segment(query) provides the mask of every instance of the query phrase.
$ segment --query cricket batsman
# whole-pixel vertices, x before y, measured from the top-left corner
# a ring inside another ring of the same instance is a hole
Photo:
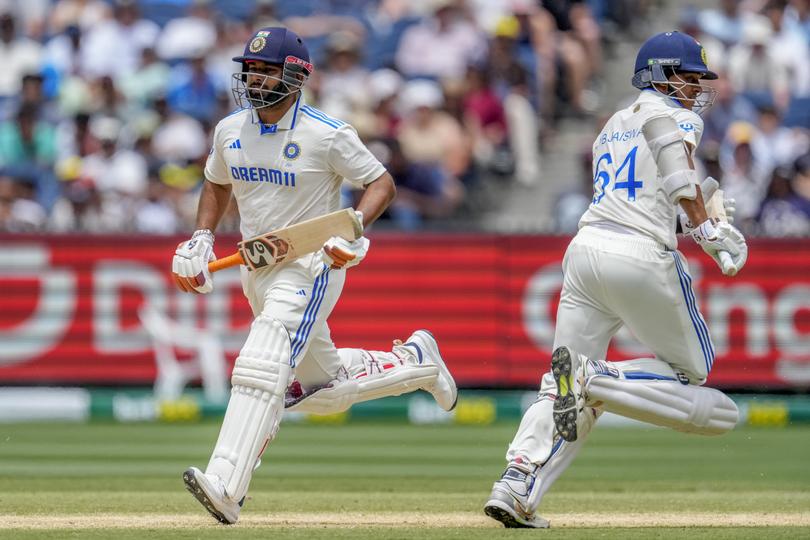
[[[232,390],[221,429],[205,472],[192,466],[182,474],[186,487],[214,518],[227,525],[237,522],[253,471],[277,431],[285,409],[326,415],[348,409],[353,403],[423,389],[431,393],[442,408],[451,411],[457,400],[457,387],[442,359],[435,338],[426,330],[417,330],[404,342],[396,340],[390,352],[335,348],[327,322],[343,288],[347,270],[363,261],[370,244],[364,236],[352,242],[334,236],[318,251],[289,262],[252,271],[241,268],[242,285],[254,316],[248,337],[235,362],[231,378]],[[179,245],[172,260],[173,277],[181,291],[209,294],[215,285],[206,264],[213,259],[214,232],[233,195],[238,206],[242,237],[246,239],[339,210],[339,189],[344,179],[365,190],[355,212],[366,227],[377,219],[395,197],[393,178],[361,142],[354,128],[305,103],[301,91],[313,69],[307,47],[299,36],[286,28],[270,27],[256,31],[245,46],[244,54],[233,59],[242,69],[233,75],[232,90],[240,109],[218,122],[206,166],[194,233],[190,240]]]
[[[495,482],[484,511],[507,527],[548,528],[549,522],[536,514],[543,495],[574,459],[602,410],[688,433],[718,435],[734,428],[739,414],[734,402],[718,390],[702,387],[714,363],[714,347],[696,298],[687,262],[677,248],[677,229],[691,236],[728,276],[735,275],[747,261],[747,247],[743,235],[732,226],[734,201],[719,201],[717,214],[725,214],[727,222],[707,212],[705,201],[716,187],[715,180],[699,181],[693,166],[694,150],[700,142],[703,123],[698,113],[711,105],[715,94],[701,80],[718,78],[708,67],[704,48],[691,36],[674,31],[654,35],[641,46],[636,59],[632,85],[641,91],[633,104],[611,116],[593,144],[594,192],[592,202],[580,221],[578,232],[567,248],[563,261],[564,280],[557,316],[551,371],[543,375],[537,400],[527,410],[506,455],[508,464],[501,478]],[[605,361],[608,343],[624,324],[656,357],[616,362]]]

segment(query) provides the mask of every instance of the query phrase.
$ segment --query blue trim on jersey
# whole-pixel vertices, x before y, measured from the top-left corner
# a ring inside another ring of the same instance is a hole
[[[333,122],[339,125],[344,125],[345,123],[343,121],[333,117],[325,113],[325,112],[310,105],[305,105],[304,107],[311,112],[317,115],[322,117],[326,120]]]
[[[345,124],[344,122],[330,117],[321,111],[314,109],[308,105],[304,105],[306,106],[301,107],[301,111],[305,113],[309,116],[335,128],[337,128]]]
[[[641,91],[650,91],[669,99],[679,106],[680,107],[686,109],[686,108],[678,99],[673,97],[666,94],[664,94],[652,88],[645,88]]]
[[[301,351],[308,338],[315,321],[326,290],[328,285],[328,278],[329,270],[327,267],[323,272],[315,281],[312,295],[306,307],[302,321],[297,330],[291,345],[291,357],[290,362],[292,367],[295,367],[295,359]]]
[[[236,114],[245,110],[248,110],[243,108],[242,108],[238,108],[233,111],[227,114],[223,119]]]
[[[630,380],[659,380],[676,381],[676,378],[649,372],[623,372],[625,379]]]
[[[298,111],[302,95],[299,91],[299,95],[294,108],[292,120],[291,125],[289,129],[292,130],[295,126]]]
[[[691,278],[683,269],[680,259],[677,252],[672,252],[681,288],[687,307],[688,312],[696,332],[702,350],[707,371],[709,373],[713,364],[714,352],[705,322],[697,309],[694,294],[691,287]]]

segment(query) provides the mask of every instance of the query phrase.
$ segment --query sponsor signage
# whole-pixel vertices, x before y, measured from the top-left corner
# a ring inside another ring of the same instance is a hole
[[[0,384],[80,384],[151,385],[156,377],[155,349],[138,315],[144,307],[166,314],[179,328],[218,338],[231,363],[245,338],[252,315],[242,292],[238,269],[217,272],[213,294],[189,295],[175,290],[168,271],[175,246],[183,239],[170,237],[0,236]],[[336,346],[389,350],[393,339],[405,339],[414,329],[427,328],[438,338],[442,353],[460,385],[468,387],[535,387],[547,367],[553,341],[555,313],[562,281],[561,262],[569,238],[540,236],[375,234],[367,259],[349,272],[343,294],[329,321]],[[749,262],[736,278],[724,278],[711,260],[688,240],[682,242],[697,289],[698,302],[711,332],[717,356],[708,384],[723,388],[781,389],[810,387],[810,242],[763,240],[751,240]],[[652,355],[624,329],[615,338],[607,355],[611,361]],[[239,239],[218,236],[217,249],[226,253]],[[195,351],[178,349],[178,358],[190,357]]]

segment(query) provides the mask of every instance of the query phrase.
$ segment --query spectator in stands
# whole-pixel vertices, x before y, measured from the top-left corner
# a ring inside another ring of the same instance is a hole
[[[774,170],[768,190],[758,215],[759,234],[776,237],[790,237],[810,235],[810,154],[798,159],[792,167],[780,167]]]
[[[483,60],[486,53],[486,42],[482,32],[467,20],[461,18],[453,0],[432,0],[433,13],[418,24],[408,28],[402,36],[396,55],[396,66],[407,77],[419,77],[459,79],[463,78],[468,65]]]
[[[91,119],[90,126],[91,134],[100,142],[100,150],[83,159],[81,176],[91,179],[101,195],[103,203],[112,207],[118,207],[119,215],[129,217],[132,200],[145,195],[147,186],[147,170],[145,161],[142,156],[126,148],[119,148],[118,142],[122,134],[122,123],[118,118],[106,116],[97,116]],[[127,223],[121,223],[122,228]]]
[[[759,118],[757,123],[759,132],[759,142],[762,146],[762,155],[772,167],[788,165],[792,164],[797,157],[810,150],[810,139],[807,132],[802,130],[789,128],[783,126],[780,112],[774,107],[764,106],[759,109]]]
[[[143,49],[154,47],[160,31],[157,24],[149,20],[141,18],[137,2],[133,0],[115,0],[113,8],[113,17],[87,30],[82,49],[82,73],[90,77],[108,76],[116,78],[135,71],[140,63]]]
[[[784,0],[770,0],[764,10],[764,14],[770,22],[772,33],[768,46],[770,53],[775,61],[783,65],[788,74],[788,86],[791,95],[795,97],[810,97],[810,41],[795,27],[785,24],[785,17]]]
[[[711,9],[702,11],[699,16],[698,21],[703,31],[709,35],[714,37],[722,42],[728,47],[737,43],[742,39],[743,31],[743,22],[740,13],[739,4],[739,0],[721,0],[719,9]]]
[[[756,106],[775,104],[782,110],[787,106],[790,97],[788,72],[786,66],[775,58],[769,45],[769,41],[773,34],[769,21],[761,16],[752,17],[744,27],[742,41],[730,49],[728,60],[728,77],[735,91],[742,94]]]
[[[127,100],[141,108],[148,106],[158,95],[165,95],[169,83],[171,70],[167,64],[158,58],[154,48],[148,46],[142,50],[140,64],[137,69],[122,76],[119,80],[120,89]]]
[[[462,100],[463,116],[463,126],[472,139],[474,157],[478,165],[496,174],[504,176],[514,173],[514,161],[508,137],[508,127],[502,102],[495,94],[491,86],[487,69],[482,66],[470,66],[467,71],[465,86],[466,92]]]
[[[53,208],[48,225],[49,229],[58,232],[87,232],[94,233],[121,230],[120,217],[110,213],[104,213],[101,197],[92,180],[76,176],[71,178],[65,177],[63,182],[62,195]]]
[[[335,117],[350,117],[355,109],[366,106],[363,102],[368,98],[359,90],[367,87],[369,72],[361,63],[361,43],[358,37],[354,34],[345,31],[335,33],[330,36],[326,46],[325,68],[320,70],[320,104],[322,110]]]
[[[400,125],[398,140],[405,156],[410,162],[441,165],[449,175],[471,184],[474,178],[472,167],[471,145],[468,137],[457,120],[442,110],[443,98],[442,90],[437,83],[425,80],[416,80],[406,84],[400,96],[400,104],[403,115],[403,119]]]
[[[36,73],[42,67],[43,53],[43,46],[37,42],[17,33],[17,22],[14,15],[7,6],[0,6],[4,11],[0,13],[0,67],[0,101],[14,96],[20,91],[23,75],[29,73]]]
[[[0,231],[17,232],[34,232],[43,229],[46,223],[47,217],[46,211],[39,203],[34,200],[34,186],[24,179],[11,177],[3,175],[0,179]]]
[[[157,41],[156,50],[159,57],[168,62],[192,58],[201,52],[213,49],[217,39],[217,35],[213,12],[211,8],[211,0],[191,0],[186,17],[171,19],[166,25]]]
[[[207,72],[205,51],[198,51],[188,62],[177,65],[172,72],[172,82],[167,92],[166,98],[169,105],[173,110],[178,111],[194,118],[201,122],[210,122],[214,120],[213,116],[217,111],[218,94],[219,94],[218,86],[211,75]]]
[[[704,123],[704,130],[702,138],[703,143],[710,141],[718,144],[723,141],[730,125],[735,121],[743,121],[751,123],[755,123],[758,117],[755,107],[747,100],[735,93],[734,89],[727,77],[720,73],[718,79],[710,81],[711,86],[716,90],[716,97],[713,106],[703,115]]]
[[[87,30],[94,27],[111,16],[110,4],[102,0],[58,0],[53,6],[50,14],[48,26],[52,35],[61,33],[69,27],[74,26],[83,30]]]
[[[748,233],[755,230],[754,222],[766,193],[767,188],[770,181],[771,169],[763,156],[756,154],[753,149],[757,145],[755,141],[757,134],[755,126],[742,122],[735,122],[730,127],[725,141],[721,150],[721,162],[724,173],[723,178],[723,188],[728,198],[736,199],[735,226]]]
[[[165,161],[183,164],[196,161],[202,157],[207,156],[210,144],[208,135],[199,121],[181,112],[172,110],[164,97],[160,97],[155,100],[153,107],[160,116],[160,125],[153,134],[152,147],[154,155]]]

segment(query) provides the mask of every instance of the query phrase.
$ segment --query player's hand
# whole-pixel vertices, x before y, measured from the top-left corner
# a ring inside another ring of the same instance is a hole
[[[748,249],[745,239],[741,232],[726,222],[715,223],[710,219],[693,229],[690,236],[714,259],[725,275],[735,275],[744,265],[747,259]]]
[[[172,272],[175,282],[179,289],[185,292],[190,292],[206,294],[213,290],[213,283],[212,276],[208,269],[208,262],[215,259],[213,251],[214,236],[207,228],[195,232],[190,240],[179,244],[172,261]]]
[[[333,269],[347,269],[360,263],[366,255],[370,242],[367,238],[361,237],[353,241],[348,241],[340,237],[331,237],[324,245],[322,249],[324,263]]]

